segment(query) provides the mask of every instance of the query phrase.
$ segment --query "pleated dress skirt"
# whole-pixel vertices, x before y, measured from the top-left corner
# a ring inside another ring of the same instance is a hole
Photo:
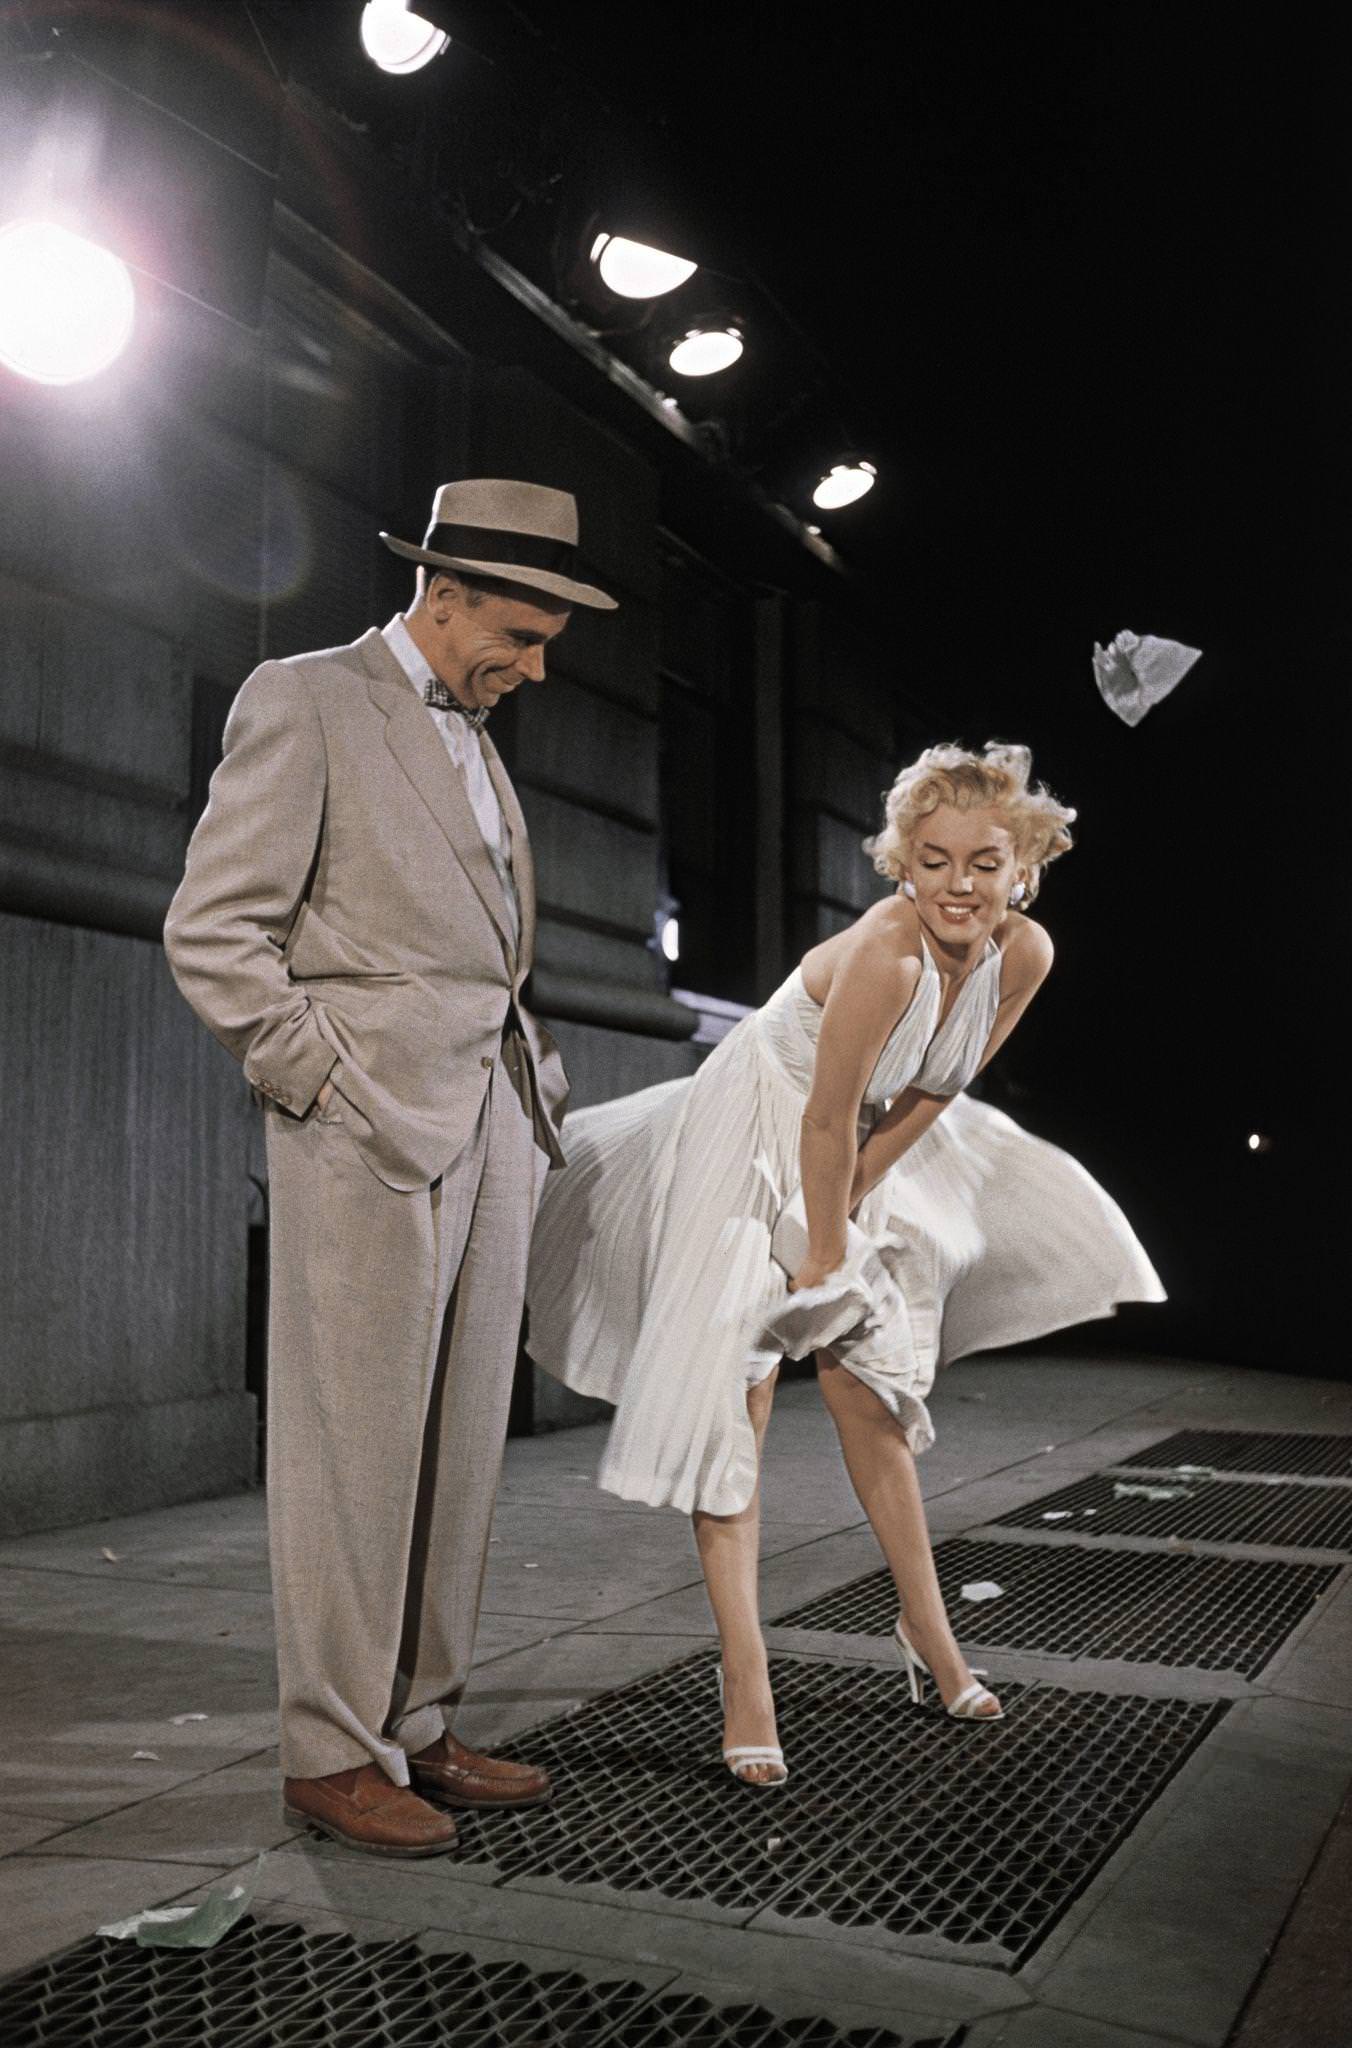
[[[822,1287],[791,1295],[787,1280],[805,1248],[798,1143],[811,1067],[785,1058],[770,1004],[738,1024],[694,1075],[570,1114],[562,1137],[568,1166],[548,1174],[533,1240],[528,1285],[528,1350],[541,1367],[578,1392],[615,1404],[598,1483],[627,1500],[730,1515],[747,1505],[757,1478],[746,1390],[785,1358],[824,1350],[874,1389],[919,1455],[935,1441],[926,1399],[940,1364],[1112,1313],[1121,1301],[1161,1301],[1165,1291],[1119,1206],[1071,1156],[961,1093],[856,1210],[845,1263]]]

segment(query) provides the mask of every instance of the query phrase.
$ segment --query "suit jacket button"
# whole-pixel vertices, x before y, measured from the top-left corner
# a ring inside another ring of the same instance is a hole
[[[494,1064],[493,1056],[485,1055],[481,1057],[481,1066],[485,1069],[491,1069]]]

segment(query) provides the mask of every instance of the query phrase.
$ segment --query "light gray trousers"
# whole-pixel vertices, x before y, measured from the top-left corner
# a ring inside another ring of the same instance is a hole
[[[473,1138],[439,1182],[411,1193],[389,1189],[367,1168],[342,1125],[342,1097],[299,1121],[269,1105],[266,1115],[271,1214],[267,1469],[269,1527],[280,1685],[281,1759],[284,1776],[319,1776],[376,1760],[395,1783],[408,1784],[407,1755],[433,1744],[449,1721],[468,1677],[516,1355],[531,1227],[547,1161],[499,1060]]]

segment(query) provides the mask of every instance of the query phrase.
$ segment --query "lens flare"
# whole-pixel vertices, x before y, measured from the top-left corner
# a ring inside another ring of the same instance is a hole
[[[693,276],[698,266],[694,262],[636,241],[603,233],[597,236],[589,253],[607,287],[618,296],[635,299],[655,298],[674,290]]]
[[[89,379],[108,367],[125,348],[135,321],[135,293],[127,267],[115,254],[54,223],[30,220],[11,223],[0,230],[0,362],[32,381],[59,386]]]

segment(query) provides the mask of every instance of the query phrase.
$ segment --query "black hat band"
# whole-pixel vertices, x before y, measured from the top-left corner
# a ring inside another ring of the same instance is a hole
[[[435,524],[429,528],[423,545],[426,550],[458,558],[533,569],[564,575],[571,573],[575,552],[574,546],[570,543],[532,534],[458,524]]]

